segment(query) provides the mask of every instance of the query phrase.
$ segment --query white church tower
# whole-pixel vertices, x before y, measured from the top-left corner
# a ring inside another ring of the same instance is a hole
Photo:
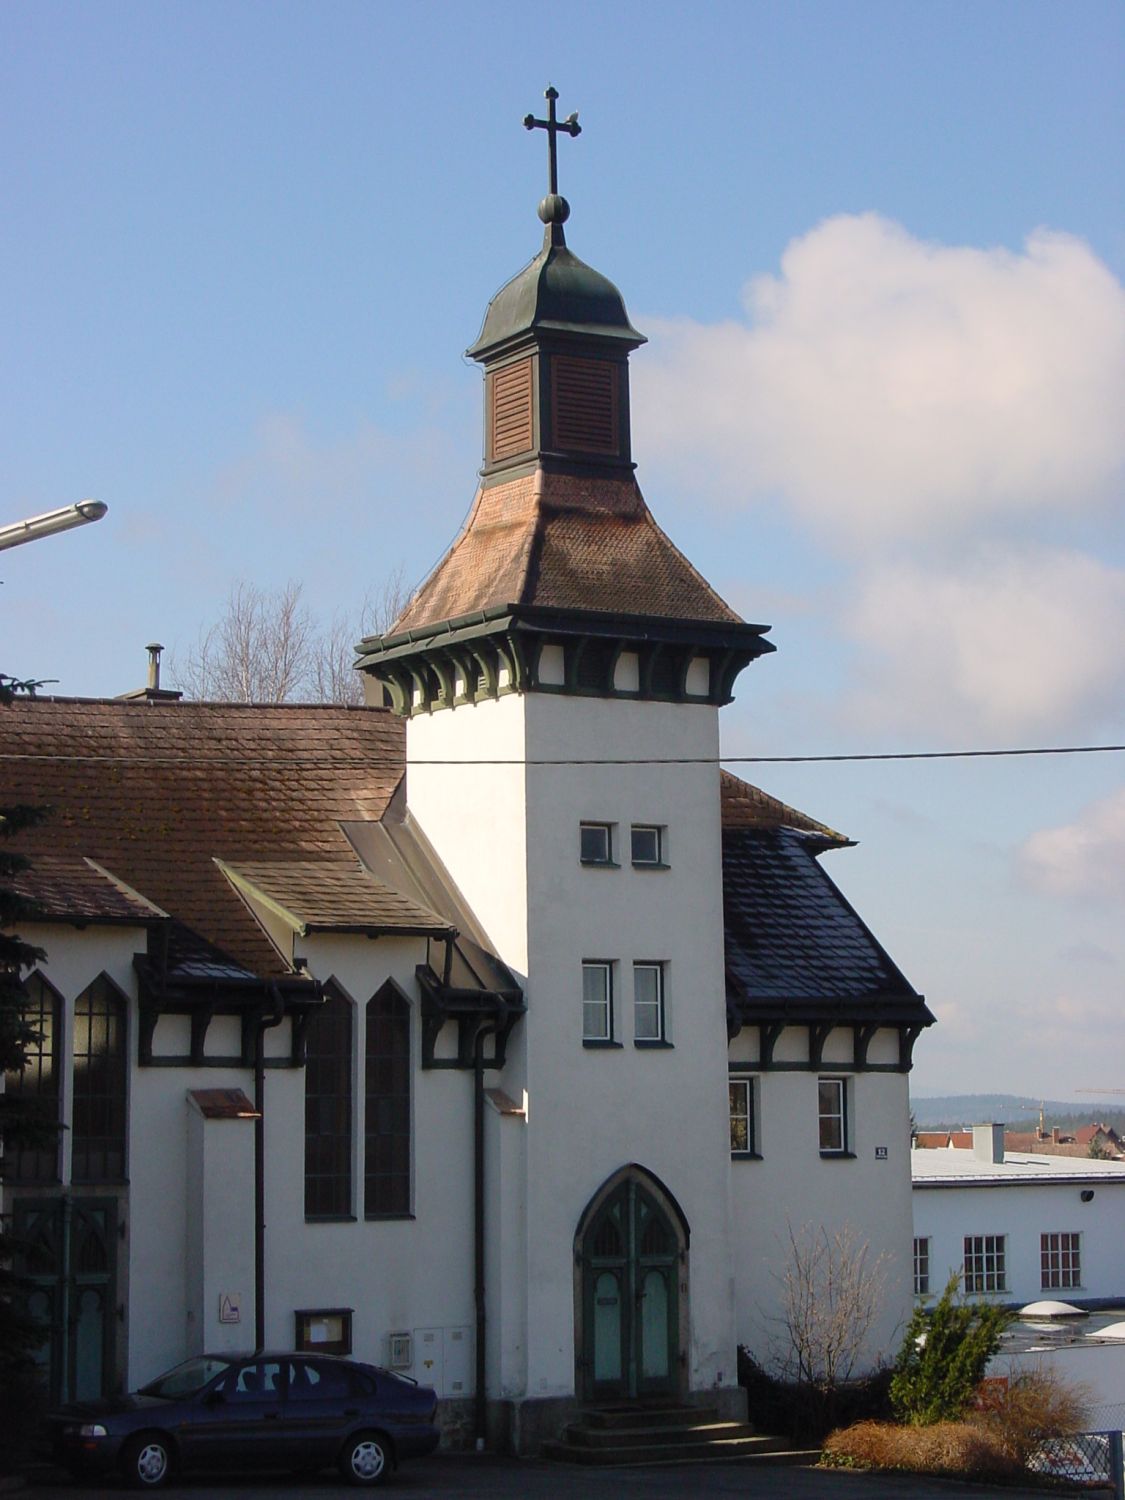
[[[486,1110],[487,1394],[543,1422],[578,1401],[697,1395],[737,1411],[717,715],[742,667],[773,647],[727,606],[656,525],[635,481],[630,438],[628,357],[642,342],[615,286],[572,254],[563,235],[569,208],[555,181],[556,131],[578,134],[576,118],[557,124],[551,89],[547,128],[552,188],[538,208],[546,229],[541,252],[493,298],[470,356],[485,368],[485,442],[479,489],[464,530],[387,635],[364,642],[360,662],[407,721],[407,804],[502,958],[525,984],[527,1013],[512,1034]]]

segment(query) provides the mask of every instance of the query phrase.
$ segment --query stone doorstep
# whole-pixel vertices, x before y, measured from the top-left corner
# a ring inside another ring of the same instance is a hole
[[[581,1465],[613,1467],[672,1466],[687,1464],[738,1462],[770,1466],[812,1466],[819,1461],[821,1449],[790,1449],[783,1438],[754,1438],[749,1439],[717,1440],[695,1444],[651,1444],[647,1448],[635,1447],[604,1449],[582,1447],[563,1442],[544,1444],[541,1457],[547,1459]]]
[[[721,1439],[756,1439],[757,1435],[754,1428],[748,1424],[729,1421],[712,1420],[685,1425],[654,1426],[637,1424],[629,1427],[595,1428],[572,1423],[565,1429],[564,1442],[574,1445],[593,1448],[648,1446],[655,1442],[662,1445],[688,1444]],[[758,1441],[775,1441],[767,1438]]]
[[[689,1428],[699,1424],[713,1423],[719,1420],[718,1409],[712,1406],[698,1406],[678,1404],[664,1404],[624,1403],[618,1406],[608,1406],[584,1409],[579,1414],[578,1422],[570,1425],[591,1429],[615,1429],[644,1427],[651,1429]]]

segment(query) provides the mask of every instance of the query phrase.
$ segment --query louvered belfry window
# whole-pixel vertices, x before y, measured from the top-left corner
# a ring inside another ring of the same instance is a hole
[[[618,394],[618,367],[610,361],[555,355],[552,361],[552,413],[554,440],[556,448],[616,455],[619,445]]]
[[[532,362],[529,358],[490,372],[490,404],[489,459],[498,460],[529,451],[533,445]]]

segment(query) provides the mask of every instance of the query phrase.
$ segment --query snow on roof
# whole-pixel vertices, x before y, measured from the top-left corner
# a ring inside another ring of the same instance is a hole
[[[1042,1154],[1006,1153],[1003,1163],[991,1163],[978,1158],[972,1150],[952,1149],[938,1150],[916,1149],[911,1152],[912,1185],[919,1188],[1063,1182],[1096,1182],[1102,1185],[1117,1181],[1125,1186],[1125,1162],[1109,1161]]]

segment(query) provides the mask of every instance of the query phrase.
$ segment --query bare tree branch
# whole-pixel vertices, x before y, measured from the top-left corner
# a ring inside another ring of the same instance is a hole
[[[299,700],[361,704],[364,700],[362,678],[354,671],[355,645],[364,635],[385,633],[402,611],[409,597],[400,563],[377,590],[369,591],[356,615],[338,612],[327,626],[318,629],[302,602],[302,585],[293,581],[271,594],[244,580],[232,586],[223,616],[201,633],[184,660],[171,654],[169,678],[191,699],[225,702],[267,703]]]

